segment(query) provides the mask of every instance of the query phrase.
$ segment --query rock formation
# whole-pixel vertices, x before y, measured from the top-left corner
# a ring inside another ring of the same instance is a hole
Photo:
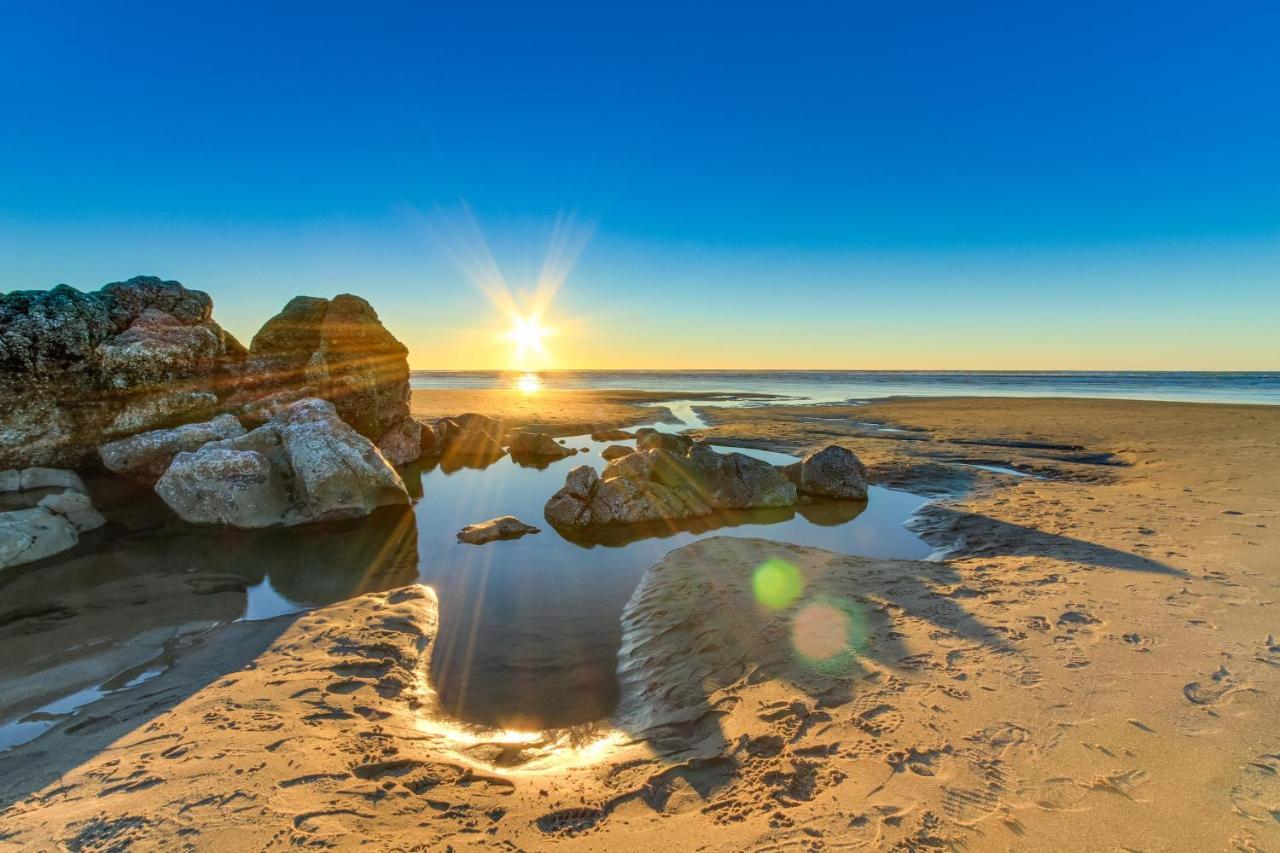
[[[610,461],[635,453],[635,449],[620,445],[612,445],[602,450],[601,455],[605,460]]]
[[[809,454],[804,459],[782,468],[783,472],[802,494],[825,498],[866,500],[868,492],[865,467],[854,453],[846,448],[835,445],[830,445],[820,450]]]
[[[421,425],[409,416],[409,396],[407,350],[381,323],[372,306],[358,296],[343,294],[331,300],[305,296],[295,297],[252,338],[241,385],[232,401],[250,421],[269,419],[282,407],[306,396],[330,400],[341,418],[363,436],[377,443],[392,464],[403,464],[419,457]]]
[[[432,448],[445,465],[486,465],[502,457],[506,452],[503,448],[500,421],[479,414],[469,413],[450,418],[442,418],[429,428]],[[425,452],[428,441],[424,436],[421,445]]]
[[[515,539],[528,534],[541,532],[539,528],[524,523],[514,516],[503,516],[486,521],[467,525],[457,535],[458,541],[471,544],[483,544],[494,541]]]
[[[103,463],[112,472],[153,484],[165,471],[178,453],[194,451],[211,441],[236,438],[245,434],[245,429],[233,415],[223,414],[207,422],[186,424],[168,429],[145,432],[102,445],[98,450]]]
[[[293,525],[367,515],[378,507],[410,502],[401,478],[372,443],[342,420],[331,402],[308,398],[293,403],[278,417],[249,432],[231,438],[209,442],[193,452],[179,452],[154,488],[161,498],[185,521],[198,524],[219,524],[244,528]]]
[[[0,471],[0,493],[19,497],[16,508],[0,512],[0,568],[29,563],[74,547],[79,542],[79,534],[102,526],[106,521],[94,508],[83,483],[74,472],[47,468]],[[31,494],[28,505],[22,506],[23,492]]]
[[[579,466],[568,474],[565,485],[545,505],[546,520],[560,528],[578,530],[602,526],[700,517],[722,509],[749,509],[793,506],[797,500],[796,487],[770,464],[738,453],[719,454],[708,445],[677,436],[652,433],[662,438],[647,437],[642,429],[636,440],[647,447],[611,461],[600,475],[590,466]],[[667,448],[685,446],[683,452]]]
[[[0,296],[0,460],[0,468],[39,466],[78,467],[92,458],[102,441],[210,416],[234,382],[246,350],[211,319],[212,303],[207,294],[152,277],[137,277],[87,294],[64,284],[47,291],[16,291]]]

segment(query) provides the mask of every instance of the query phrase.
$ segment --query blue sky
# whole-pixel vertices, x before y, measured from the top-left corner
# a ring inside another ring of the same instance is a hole
[[[617,7],[390,4],[384,6],[0,3],[0,289],[43,288],[64,281],[87,290],[133,274],[159,274],[211,292],[217,317],[245,340],[294,293],[356,292],[370,299],[422,368],[512,367],[501,315],[451,259],[462,233],[472,252],[482,236],[518,299],[532,288],[556,216],[572,211],[588,244],[547,311],[549,366],[1280,369],[1280,7],[1273,3],[700,4]]]

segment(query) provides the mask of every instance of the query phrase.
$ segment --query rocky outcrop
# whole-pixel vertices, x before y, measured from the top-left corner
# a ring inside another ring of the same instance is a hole
[[[483,544],[498,540],[507,540],[519,538],[527,534],[538,533],[540,529],[522,522],[514,516],[504,516],[465,526],[457,535],[458,541],[471,544]]]
[[[16,291],[0,296],[0,430],[0,467],[50,466],[76,467],[91,459],[104,438],[117,438],[210,415],[237,375],[245,349],[211,319],[212,303],[208,295],[155,277],[137,277],[87,294],[64,284],[47,291]]]
[[[551,436],[545,433],[534,433],[516,432],[509,436],[508,450],[514,456],[536,457],[542,459],[558,459],[577,454],[575,449],[566,447],[560,444]]]
[[[48,468],[30,468],[0,472],[0,492],[17,495],[16,508],[0,512],[0,568],[32,562],[72,548],[78,543],[80,533],[101,527],[106,521],[94,508],[83,483],[74,472]],[[22,506],[23,492],[30,496],[29,506]]]
[[[194,451],[212,441],[235,438],[245,434],[245,429],[233,415],[221,415],[207,422],[186,424],[173,428],[142,433],[102,445],[98,451],[105,467],[115,473],[153,484],[167,470],[177,453]]]
[[[599,475],[589,466],[579,466],[569,473],[565,486],[546,503],[545,516],[550,523],[563,529],[580,530],[603,526],[700,517],[724,509],[748,509],[793,506],[797,499],[796,488],[772,465],[738,453],[719,454],[706,444],[690,441],[683,454],[653,445],[667,443],[653,440],[648,448],[612,460]]]
[[[409,415],[409,396],[407,350],[381,323],[372,306],[358,296],[343,293],[331,300],[305,296],[295,297],[253,337],[245,365],[243,382],[232,400],[249,420],[270,419],[281,407],[301,398],[318,398],[330,401],[342,419],[359,433],[387,450],[391,462],[401,465],[416,458],[420,427]]]
[[[635,453],[635,449],[620,445],[611,445],[603,450],[601,453],[602,458],[610,461]]]
[[[865,467],[854,453],[846,448],[835,445],[830,445],[820,450],[809,454],[800,461],[784,467],[782,471],[801,493],[812,496],[839,499],[865,500],[867,496],[867,475]]]
[[[291,525],[364,516],[381,506],[409,503],[403,481],[375,446],[341,419],[332,403],[308,398],[293,403],[279,417],[243,435],[207,443],[194,452],[179,452],[156,485],[156,492],[182,519],[194,524],[217,524],[245,528]]]

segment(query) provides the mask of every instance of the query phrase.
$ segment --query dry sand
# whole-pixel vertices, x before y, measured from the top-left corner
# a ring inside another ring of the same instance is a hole
[[[798,450],[835,441],[855,448],[885,485],[968,486],[964,496],[933,503],[917,520],[920,531],[948,554],[936,562],[869,560],[759,540],[710,539],[674,552],[647,572],[624,614],[623,706],[609,725],[543,740],[461,730],[434,711],[428,662],[436,615],[433,594],[420,587],[370,595],[300,616],[192,632],[173,650],[179,665],[140,688],[113,695],[77,720],[0,757],[0,847],[108,849],[132,839],[147,848],[251,849],[320,844],[406,849],[533,848],[766,850],[904,846],[985,849],[1280,849],[1280,608],[1280,502],[1280,408],[1063,400],[897,400],[865,407],[781,407],[706,412],[718,439]],[[793,601],[776,611],[756,603],[753,572],[769,559],[783,560],[799,573]],[[485,409],[453,399],[435,404],[418,394],[416,413]],[[583,422],[630,421],[582,402]],[[1016,467],[1047,479],[986,472],[973,463]],[[530,423],[565,413],[559,399],[552,413],[530,410]]]

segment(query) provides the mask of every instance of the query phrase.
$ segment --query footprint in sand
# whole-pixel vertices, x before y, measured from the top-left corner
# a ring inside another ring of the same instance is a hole
[[[1265,753],[1241,767],[1239,781],[1231,790],[1231,800],[1236,813],[1252,821],[1270,826],[1280,821],[1280,753]]]

